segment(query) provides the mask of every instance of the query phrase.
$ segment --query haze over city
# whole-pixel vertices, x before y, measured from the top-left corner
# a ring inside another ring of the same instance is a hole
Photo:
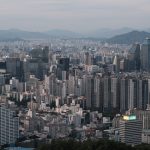
[[[150,150],[150,25],[150,0],[0,0],[0,150],[88,150]]]
[[[149,18],[150,14],[150,10],[149,8],[150,4],[150,0],[90,0],[25,0],[27,1],[21,0],[0,0],[0,29],[8,29],[12,28],[33,31],[44,31],[54,29],[62,29],[69,30],[77,32],[88,32],[96,30],[102,28],[117,28],[128,27],[142,29],[147,28],[150,23],[150,19]]]

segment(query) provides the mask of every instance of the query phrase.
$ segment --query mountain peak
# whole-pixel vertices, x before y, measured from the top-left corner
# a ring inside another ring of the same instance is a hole
[[[144,43],[142,42],[146,39],[144,38],[150,37],[150,33],[149,32],[141,31],[134,30],[132,31],[124,34],[118,35],[108,39],[107,41],[108,43],[121,44],[132,44],[137,42],[140,43]]]

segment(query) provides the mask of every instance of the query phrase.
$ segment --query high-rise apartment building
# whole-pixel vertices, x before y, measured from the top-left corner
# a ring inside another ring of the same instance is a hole
[[[107,78],[107,77],[103,79],[104,81],[104,97],[103,102],[104,100],[103,105],[103,111],[105,112],[110,111],[111,105],[111,82],[110,78]]]
[[[120,112],[125,112],[126,109],[127,111],[128,103],[128,80],[124,78],[122,79],[120,79]]]
[[[133,79],[129,79],[128,82],[128,109],[134,109],[134,96],[135,92],[134,94],[134,88],[135,88]]]
[[[15,111],[10,109],[10,108],[5,107],[7,106],[0,105],[0,145],[6,144],[10,144],[15,143],[16,139],[19,138],[19,120],[18,116],[17,116]]]
[[[118,99],[119,93],[118,89],[119,91],[118,84],[118,79],[116,78],[111,78],[111,107],[112,109],[117,108],[118,108],[119,103]]]
[[[85,81],[85,90],[86,104],[87,108],[93,108],[94,104],[94,78],[91,76],[86,76]]]
[[[94,89],[95,97],[94,106],[95,108],[101,110],[99,111],[103,111],[103,89],[104,85],[103,87],[103,81],[101,77],[100,76],[96,76],[94,79]]]

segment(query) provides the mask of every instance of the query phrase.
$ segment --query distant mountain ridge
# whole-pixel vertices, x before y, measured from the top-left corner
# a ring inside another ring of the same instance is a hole
[[[9,30],[0,30],[0,40],[4,40],[11,39],[9,40],[13,39],[11,40],[16,39],[29,39],[44,38],[48,38],[48,35],[47,35],[43,33],[38,32],[34,32],[24,31],[15,29],[11,29]]]
[[[108,43],[117,44],[128,44],[137,43],[135,42],[143,43],[144,39],[148,37],[149,38],[150,38],[150,34],[149,32],[141,31],[133,31],[123,34],[115,36],[106,40]]]
[[[52,30],[44,32],[34,32],[26,31],[15,29],[10,29],[8,30],[0,30],[0,40],[7,40],[22,39],[47,39],[52,37],[67,38],[75,38],[84,37],[81,34],[66,30]]]
[[[83,37],[83,35],[79,33],[74,32],[67,30],[53,29],[55,30],[50,30],[45,32],[43,32],[51,37],[65,37],[76,38]]]
[[[82,34],[74,32],[67,30],[61,30],[59,29],[51,30],[43,32],[35,32],[25,31],[14,29],[4,30],[0,30],[0,41],[7,40],[17,40],[36,39],[47,39],[52,37],[67,38],[79,38],[92,39],[103,40],[109,43],[128,44],[136,42],[143,42],[143,41],[146,37],[150,37],[150,32],[145,32],[150,30],[148,29],[145,31],[138,31],[134,31],[130,28],[112,29],[105,29],[107,28],[99,30],[90,33]],[[105,38],[106,37],[108,38]]]
[[[114,36],[126,33],[133,31],[135,29],[125,27],[124,28],[114,29],[106,28],[102,28],[91,32],[86,35],[88,36],[96,38],[110,38]]]

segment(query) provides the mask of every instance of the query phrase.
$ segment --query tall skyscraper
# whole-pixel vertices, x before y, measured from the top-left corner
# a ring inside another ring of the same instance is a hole
[[[69,58],[61,58],[58,60],[57,69],[57,76],[59,80],[63,80],[62,79],[64,72],[66,72],[66,78],[68,79],[69,74],[68,76],[69,69],[69,65],[70,61]]]
[[[134,83],[133,79],[129,79],[128,82],[128,109],[134,109],[134,93],[135,95],[134,90]]]
[[[120,62],[118,54],[117,56],[116,54],[113,61],[114,69],[114,70],[116,73],[120,71]]]
[[[137,82],[137,91],[136,89],[137,93],[137,99],[136,97],[137,101],[137,106],[136,106],[138,109],[142,109],[143,107],[143,102],[142,104],[143,100],[142,102],[143,96],[143,82],[140,78]]]
[[[104,81],[104,97],[103,102],[104,100],[103,107],[103,111],[108,112],[106,111],[110,111],[111,103],[111,82],[110,78],[105,78],[103,79]]]
[[[102,113],[103,109],[103,86],[104,88],[102,78],[100,76],[96,76],[94,79],[94,91],[95,95],[94,104],[94,108],[95,108],[101,111]]]
[[[86,76],[85,81],[85,90],[86,104],[87,108],[93,108],[94,104],[94,78],[91,76]]]
[[[16,113],[15,111],[10,109],[11,108],[8,108],[5,106],[0,105],[0,145],[7,144],[15,143],[16,139],[19,138],[19,119],[17,115],[16,117]]]
[[[128,80],[124,78],[122,79],[120,79],[120,112],[125,112],[127,110],[128,102]]]
[[[119,91],[118,86],[118,79],[116,78],[111,78],[111,108],[114,109],[118,108],[119,106],[119,102],[118,95],[119,97],[119,93],[118,89]]]
[[[150,69],[150,38],[146,38],[144,43],[142,44],[141,49],[141,69],[144,71],[148,71],[149,73]]]
[[[140,71],[140,64],[141,66],[140,57],[140,44],[134,44],[130,50],[129,49],[128,60],[128,71],[136,71],[134,70]]]

